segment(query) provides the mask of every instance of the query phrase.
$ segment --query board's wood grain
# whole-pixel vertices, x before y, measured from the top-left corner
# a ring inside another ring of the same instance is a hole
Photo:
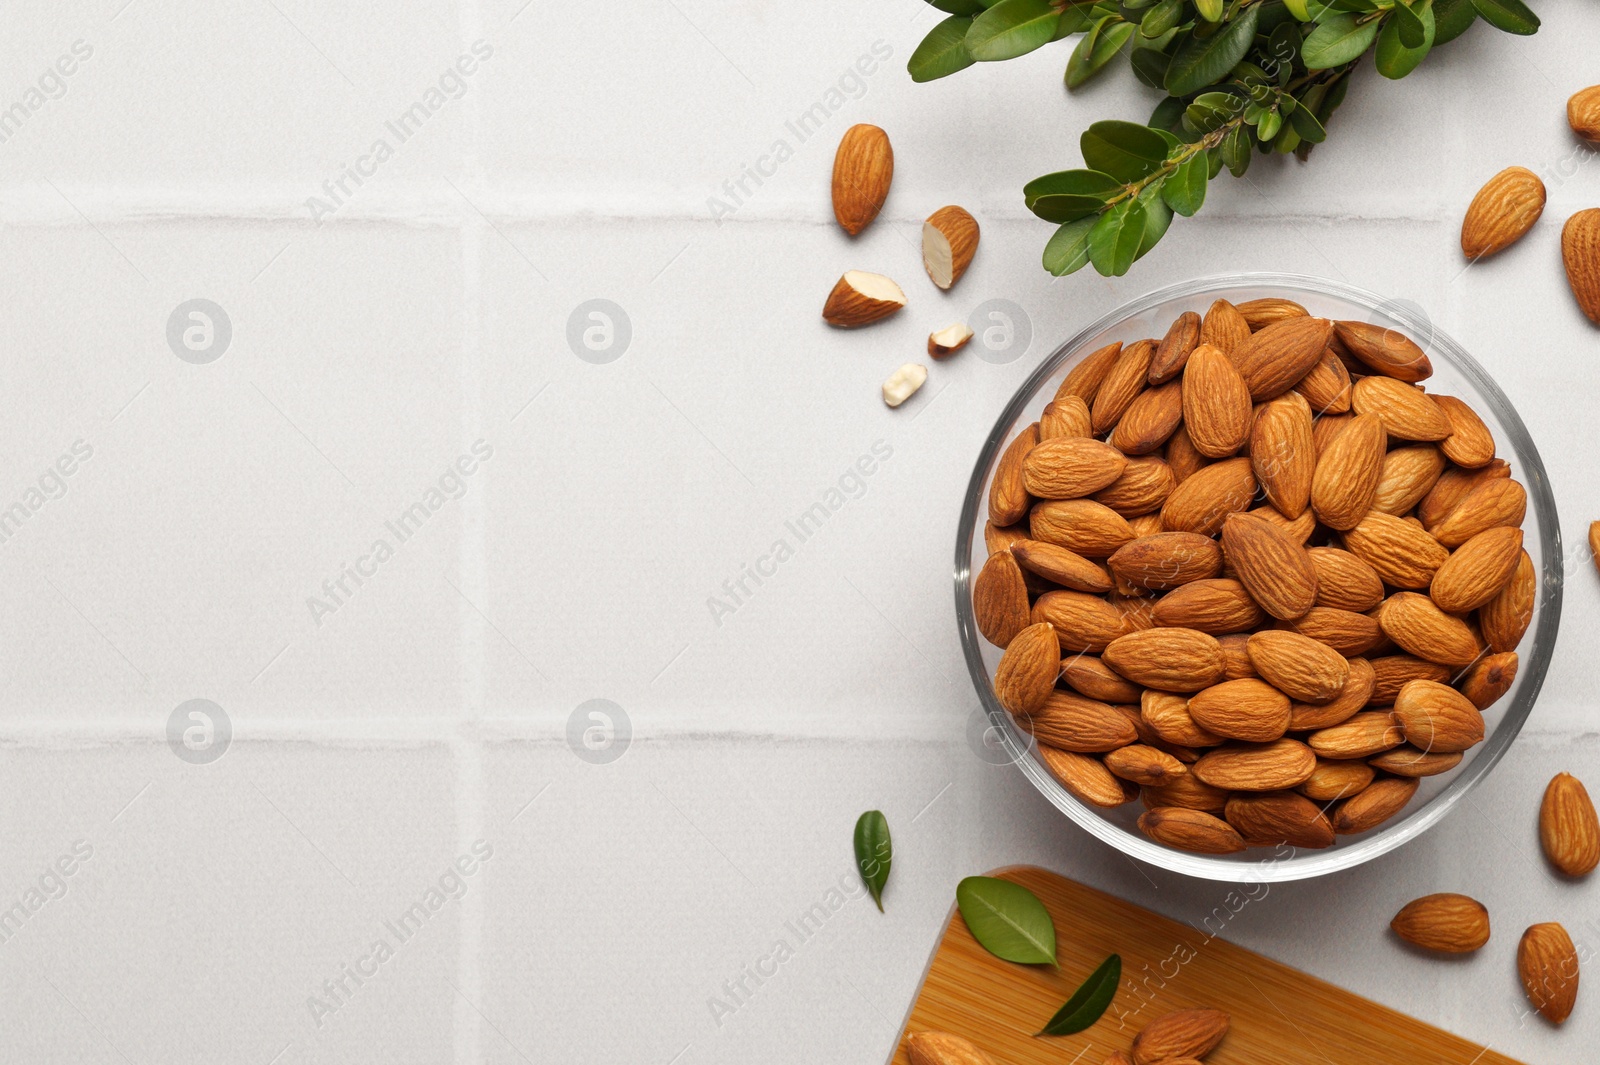
[[[1516,1061],[1225,941],[1217,934],[1225,930],[1229,908],[1251,905],[1247,897],[1219,886],[1219,915],[1211,926],[1199,930],[1036,867],[1014,867],[991,873],[1025,885],[1042,899],[1056,925],[1059,970],[1001,962],[978,945],[957,913],[953,912],[908,1020],[906,1031],[939,1030],[961,1035],[983,1049],[999,1065],[1100,1065],[1111,1050],[1126,1050],[1139,1028],[1174,1008],[1211,1007],[1227,1010],[1232,1019],[1230,1033],[1206,1065],[1419,1065],[1521,1065]],[[1123,978],[1113,1005],[1096,1025],[1076,1036],[1040,1039],[1033,1036],[1085,977],[1113,951],[1123,958]],[[909,1065],[902,1042],[891,1065]]]

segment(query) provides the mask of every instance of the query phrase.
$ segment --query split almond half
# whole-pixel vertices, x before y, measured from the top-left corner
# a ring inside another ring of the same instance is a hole
[[[884,383],[882,387],[883,401],[891,408],[898,407],[918,391],[927,380],[928,372],[927,367],[913,363],[907,363],[898,368]]]
[[[930,278],[940,289],[948,290],[960,279],[970,265],[979,242],[979,228],[977,222],[969,212],[959,206],[951,205],[939,209],[925,221],[923,229],[923,257],[925,268]]]
[[[878,274],[852,270],[845,273],[831,291],[823,310],[823,319],[830,324],[844,328],[860,327],[890,316],[906,305],[906,295],[891,278]]]
[[[944,358],[957,352],[968,343],[973,335],[972,330],[964,323],[958,322],[931,333],[928,342],[928,355],[935,358]]]

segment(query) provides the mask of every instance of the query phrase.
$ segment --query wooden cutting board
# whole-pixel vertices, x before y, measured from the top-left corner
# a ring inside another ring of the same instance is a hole
[[[1211,929],[1198,930],[1037,867],[1010,867],[991,874],[1025,885],[1044,902],[1056,926],[1059,971],[1001,961],[978,945],[954,909],[904,1031],[939,1030],[966,1037],[1001,1065],[1100,1065],[1112,1050],[1127,1050],[1141,1025],[1174,1008],[1214,1007],[1232,1015],[1229,1034],[1205,1065],[1419,1065],[1521,1065],[1511,1059],[1211,935],[1224,924],[1221,916]],[[1122,981],[1112,1006],[1095,1026],[1074,1036],[1035,1038],[1036,1033],[1095,967],[1114,951],[1122,957]],[[891,1065],[909,1065],[902,1039]],[[1219,903],[1231,889],[1217,884]]]

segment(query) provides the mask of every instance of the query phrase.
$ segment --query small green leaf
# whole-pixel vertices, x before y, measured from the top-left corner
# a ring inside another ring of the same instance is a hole
[[[1063,276],[1073,273],[1088,263],[1088,236],[1097,219],[1089,216],[1064,224],[1052,236],[1044,250],[1043,265],[1048,272],[1056,276]]]
[[[868,810],[859,817],[854,830],[854,849],[856,862],[863,881],[879,910],[883,912],[882,893],[889,876],[892,859],[892,841],[885,816],[879,810]]]
[[[1303,141],[1311,143],[1320,143],[1326,139],[1326,131],[1309,106],[1302,105],[1294,108],[1289,114],[1290,123]]]
[[[1025,199],[1029,204],[1041,197],[1057,195],[1078,195],[1095,197],[1103,202],[1122,189],[1122,183],[1106,173],[1084,169],[1077,169],[1051,173],[1032,180],[1025,185],[1023,191]]]
[[[1167,205],[1175,212],[1186,217],[1192,217],[1203,205],[1209,178],[1209,162],[1204,152],[1197,152],[1182,164],[1167,178],[1162,187],[1162,196]]]
[[[986,9],[986,5],[979,0],[926,0],[929,4],[938,10],[954,15],[973,16],[980,14]]]
[[[1418,48],[1423,44],[1426,32],[1421,15],[1404,0],[1396,0],[1390,19],[1395,26],[1400,43],[1408,48]],[[1428,0],[1422,0],[1423,5],[1428,5]]]
[[[1273,29],[1269,37],[1264,62],[1269,61],[1276,66],[1272,77],[1281,85],[1286,84],[1293,73],[1294,63],[1299,56],[1303,41],[1299,26],[1293,22],[1283,22]]]
[[[1223,16],[1224,8],[1224,0],[1195,0],[1195,5],[1200,18],[1209,23],[1215,23],[1220,22]]]
[[[1185,110],[1184,102],[1181,98],[1165,97],[1153,109],[1149,123],[1152,128],[1171,130],[1181,121]]]
[[[1471,0],[1435,0],[1433,7],[1436,25],[1434,47],[1436,48],[1457,38],[1469,28],[1477,18],[1477,13]]]
[[[1240,125],[1228,133],[1221,145],[1221,160],[1235,177],[1241,177],[1246,171],[1250,162],[1250,152],[1252,140],[1250,128]]]
[[[1090,24],[1088,9],[1070,4],[1063,9],[1052,40],[1061,40],[1073,34],[1084,31]]]
[[[1307,5],[1307,0],[1284,0],[1284,6],[1293,17],[1300,22],[1311,22],[1312,18]]]
[[[975,62],[966,48],[964,39],[973,21],[970,17],[952,16],[936,25],[918,46],[909,59],[907,67],[913,82],[922,83],[944,77],[970,66]]]
[[[1134,256],[1135,261],[1141,258],[1159,242],[1169,227],[1174,213],[1163,198],[1165,180],[1147,186],[1138,199],[1144,211],[1145,219],[1141,239]]]
[[[1135,198],[1116,204],[1100,216],[1089,236],[1089,256],[1096,270],[1104,276],[1123,276],[1137,257],[1144,240],[1147,217],[1145,205]]]
[[[1007,60],[1030,52],[1050,42],[1054,37],[1061,12],[1047,0],[1002,0],[975,18],[966,38],[966,46],[973,59],[982,62]]]
[[[1432,47],[1434,30],[1434,17],[1430,6],[1423,6],[1418,16],[1423,28],[1423,38],[1418,46],[1409,46],[1404,43],[1404,25],[1393,17],[1388,21],[1379,36],[1376,52],[1376,66],[1380,74],[1391,79],[1401,79],[1416,68]]]
[[[1170,95],[1184,96],[1198,91],[1222,78],[1243,59],[1254,39],[1259,10],[1258,5],[1245,8],[1231,21],[1226,23],[1206,40],[1193,35],[1180,45],[1168,69],[1165,87]]]
[[[990,952],[1003,960],[1026,964],[1054,963],[1056,955],[1055,926],[1043,904],[1031,891],[1013,882],[991,877],[970,876],[959,882],[956,893],[959,912],[977,942]]]
[[[1160,2],[1149,8],[1141,19],[1139,28],[1141,36],[1150,39],[1158,38],[1178,25],[1182,20],[1184,12],[1183,0],[1160,0]]]
[[[1256,125],[1258,139],[1262,141],[1271,141],[1283,126],[1283,115],[1276,109],[1269,109],[1263,111]]]
[[[1121,962],[1119,955],[1113,953],[1091,974],[1049,1021],[1039,1034],[1054,1036],[1075,1034],[1092,1026],[1104,1013],[1112,1001],[1120,982]]]
[[[1163,89],[1166,71],[1171,58],[1166,53],[1154,48],[1135,47],[1130,54],[1130,64],[1136,76],[1142,82],[1152,88]],[[1177,101],[1181,108],[1181,100]]]
[[[1185,126],[1198,133],[1207,133],[1219,128],[1239,115],[1243,102],[1242,98],[1233,94],[1219,91],[1200,94],[1186,109],[1183,116]]]
[[[1520,0],[1471,0],[1478,15],[1491,25],[1505,32],[1521,35],[1530,35],[1536,32],[1540,25],[1540,19]]]
[[[1358,23],[1356,14],[1342,13],[1320,24],[1305,41],[1302,51],[1303,60],[1309,70],[1328,69],[1351,61],[1363,55],[1374,41],[1380,28],[1377,19]]]
[[[1167,143],[1158,132],[1148,127],[1124,121],[1108,120],[1094,123],[1080,136],[1080,147],[1087,167],[1110,175],[1123,183],[1136,182],[1158,169],[1164,161],[1168,148]]]
[[[1066,85],[1070,89],[1078,88],[1103,67],[1124,47],[1136,28],[1132,23],[1119,21],[1108,26],[1109,19],[1102,19],[1096,23],[1089,33],[1081,39],[1068,63],[1065,76]]]

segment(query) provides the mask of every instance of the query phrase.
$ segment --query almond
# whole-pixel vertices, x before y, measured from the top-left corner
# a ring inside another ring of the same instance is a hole
[[[1515,679],[1518,665],[1518,655],[1514,652],[1503,652],[1487,655],[1477,661],[1464,672],[1458,683],[1459,690],[1481,711],[1486,710],[1508,691]]]
[[[1092,427],[1096,434],[1104,433],[1115,425],[1145,386],[1148,370],[1154,351],[1154,343],[1149,340],[1142,340],[1124,348],[1101,382],[1091,405]]]
[[[1118,777],[1138,784],[1156,787],[1167,785],[1179,777],[1187,774],[1187,767],[1175,757],[1157,748],[1142,744],[1131,744],[1106,754],[1104,761],[1108,769]]]
[[[1578,212],[1569,218],[1562,231],[1562,255],[1570,287],[1581,310],[1593,322],[1600,324],[1600,209],[1591,208]]]
[[[1382,578],[1369,564],[1350,552],[1335,547],[1315,547],[1308,550],[1317,574],[1317,606],[1364,612],[1376,607],[1384,597]]]
[[[1333,816],[1335,832],[1341,834],[1354,834],[1367,831],[1383,823],[1400,811],[1414,795],[1418,786],[1418,780],[1414,778],[1380,777],[1366,788],[1341,803]]]
[[[1096,657],[1086,654],[1078,654],[1063,660],[1061,676],[1063,682],[1086,697],[1108,703],[1137,703],[1142,690],[1117,674]]]
[[[1253,514],[1229,514],[1222,528],[1222,549],[1241,582],[1262,609],[1276,618],[1297,618],[1306,613],[1317,600],[1317,572],[1307,551],[1271,522]]]
[[[1335,325],[1335,334],[1343,346],[1356,360],[1379,373],[1411,384],[1425,379],[1432,374],[1431,363],[1425,353],[1409,338],[1397,330],[1376,324],[1350,321],[1337,321]]]
[[[1126,520],[1115,512],[1099,503],[1084,499],[1040,502],[1029,513],[1029,525],[1032,538],[1065,547],[1089,558],[1107,557],[1135,537]]]
[[[928,372],[926,367],[916,363],[907,363],[898,368],[884,383],[881,390],[884,403],[891,408],[897,408],[918,391],[927,380]]]
[[[1563,874],[1573,877],[1586,876],[1600,864],[1600,819],[1583,783],[1568,773],[1560,773],[1552,778],[1544,794],[1540,810],[1539,825],[1541,845],[1548,860]]]
[[[1138,787],[1114,776],[1098,757],[1059,750],[1042,745],[1037,748],[1040,759],[1052,776],[1072,795],[1087,804],[1103,808],[1110,808],[1122,805],[1138,797]]]
[[[929,334],[927,349],[928,355],[936,359],[948,357],[963,348],[970,340],[973,335],[972,329],[962,322],[957,322]]]
[[[1109,704],[1060,691],[1052,691],[1041,706],[1031,712],[1023,726],[1041,743],[1058,749],[1079,753],[1101,753],[1115,750],[1138,741],[1137,732],[1126,716],[1114,710]]]
[[[1393,714],[1385,711],[1365,711],[1356,714],[1343,723],[1312,732],[1306,741],[1319,757],[1330,759],[1362,759],[1399,746],[1405,737]]]
[[[1412,680],[1423,679],[1438,681],[1448,681],[1454,672],[1449,667],[1408,655],[1391,655],[1370,660],[1374,673],[1374,686],[1368,705],[1379,706],[1389,706],[1393,704],[1400,690]]]
[[[910,1065],[993,1065],[992,1060],[967,1039],[947,1033],[932,1031],[909,1034],[904,1040]]]
[[[1484,722],[1481,712],[1463,695],[1447,684],[1426,680],[1415,680],[1404,686],[1396,697],[1393,714],[1404,733],[1407,742],[1426,752],[1457,753],[1470,749],[1484,739]]]
[[[1293,632],[1278,630],[1264,630],[1250,635],[1247,646],[1251,660],[1260,676],[1296,701],[1322,704],[1332,701],[1340,694],[1349,677],[1349,663],[1337,651],[1317,641]]]
[[[989,557],[973,583],[972,596],[975,620],[980,633],[991,643],[1003,648],[1024,628],[1030,624],[1030,608],[1026,585],[1020,568],[1010,552],[1002,552]]]
[[[1514,527],[1497,527],[1481,532],[1459,547],[1436,571],[1428,592],[1436,604],[1447,613],[1465,613],[1483,605],[1495,597],[1514,575],[1522,556],[1523,531]]]
[[[1314,414],[1319,415],[1344,413],[1350,410],[1352,398],[1352,385],[1349,372],[1343,362],[1330,351],[1326,351],[1317,363],[1296,386],[1295,391],[1306,399]]]
[[[1183,386],[1178,380],[1148,388],[1137,396],[1117,423],[1109,438],[1111,444],[1128,455],[1144,455],[1159,449],[1173,433],[1184,417]]]
[[[1149,1065],[1184,1058],[1201,1059],[1213,1051],[1222,1041],[1229,1029],[1230,1019],[1226,1012],[1214,1009],[1189,1009],[1171,1012],[1157,1017],[1144,1027],[1134,1039],[1131,1050],[1133,1065]]]
[[[1332,824],[1317,805],[1302,795],[1291,791],[1259,793],[1242,793],[1230,797],[1225,808],[1225,818],[1250,846],[1273,846],[1284,844],[1298,848],[1319,849],[1331,846],[1336,838]]]
[[[825,321],[832,325],[843,328],[853,328],[863,326],[892,315],[906,305],[906,297],[898,285],[891,279],[882,275],[852,270],[843,274],[828,296],[822,314]]]
[[[1437,570],[1449,557],[1449,551],[1425,531],[1401,518],[1372,510],[1353,528],[1345,532],[1344,541],[1345,548],[1366,563],[1387,583],[1403,589],[1424,589],[1429,587]]]
[[[1200,810],[1219,815],[1223,813],[1229,792],[1200,782],[1191,772],[1175,779],[1169,784],[1158,788],[1146,787],[1140,797],[1148,809],[1163,807],[1177,807]]]
[[[852,236],[859,234],[877,216],[887,197],[893,177],[893,152],[886,131],[871,124],[856,124],[846,131],[837,149],[832,173],[832,197],[835,216],[842,228]]]
[[[1401,648],[1419,658],[1449,666],[1467,666],[1478,658],[1484,648],[1477,636],[1467,624],[1459,618],[1441,611],[1428,597],[1411,592],[1400,592],[1388,598],[1378,609],[1379,622],[1383,632]]]
[[[1309,509],[1303,510],[1299,517],[1292,519],[1287,518],[1271,505],[1263,505],[1247,512],[1250,515],[1264,519],[1276,526],[1295,544],[1303,546],[1315,530],[1317,524],[1315,516]]]
[[[1152,385],[1158,385],[1177,378],[1184,370],[1186,364],[1199,342],[1201,327],[1201,317],[1193,311],[1186,311],[1175,320],[1157,347],[1147,374],[1147,382]]]
[[[1176,486],[1176,479],[1171,468],[1166,461],[1153,455],[1146,455],[1129,460],[1122,473],[1112,484],[1094,494],[1093,499],[1122,515],[1130,518],[1148,514],[1160,508]]]
[[[1244,842],[1237,832],[1223,820],[1203,811],[1177,807],[1160,807],[1149,809],[1138,818],[1138,828],[1152,839],[1175,848],[1201,853],[1216,854],[1236,853],[1246,848]],[[1170,1063],[1174,1058],[1153,1059]]]
[[[1065,436],[1040,442],[1029,450],[1023,462],[1023,483],[1030,495],[1044,499],[1066,500],[1089,496],[1116,481],[1127,464],[1127,459],[1116,447],[1092,438]]]
[[[1250,455],[1253,471],[1274,508],[1288,518],[1298,518],[1309,504],[1317,462],[1311,411],[1304,398],[1292,393],[1264,404],[1250,431]]]
[[[1292,702],[1291,707],[1290,729],[1294,731],[1328,728],[1346,722],[1368,704],[1375,682],[1375,671],[1368,659],[1357,657],[1348,660],[1348,679],[1339,694],[1327,703]]]
[[[1155,690],[1145,690],[1140,699],[1140,716],[1150,729],[1165,742],[1186,747],[1201,747],[1214,746],[1223,742],[1222,738],[1205,730],[1197,724],[1187,710],[1188,699],[1183,696]]]
[[[1027,532],[1025,527],[1016,525],[1000,526],[990,521],[985,523],[984,538],[987,554],[994,554],[1010,549],[1015,544],[1026,540]]]
[[[1526,508],[1526,492],[1522,485],[1513,479],[1488,479],[1475,488],[1448,514],[1435,524],[1427,527],[1429,533],[1447,547],[1455,548],[1486,529],[1501,526],[1516,526],[1522,524]]]
[[[1466,403],[1454,396],[1434,395],[1433,400],[1449,421],[1452,433],[1439,445],[1444,455],[1457,465],[1468,468],[1481,468],[1495,458],[1495,443],[1491,432],[1478,414]]]
[[[1499,252],[1523,237],[1539,219],[1546,202],[1546,187],[1538,176],[1524,167],[1512,166],[1497,173],[1486,182],[1471,201],[1461,228],[1461,248],[1468,259],[1476,259]]]
[[[1229,514],[1246,510],[1254,497],[1257,485],[1248,458],[1240,457],[1212,463],[1201,468],[1179,482],[1161,509],[1162,522],[1167,529],[1195,532],[1210,536],[1219,532]]]
[[[1391,921],[1393,931],[1409,943],[1432,951],[1457,954],[1476,951],[1486,944],[1490,937],[1490,923],[1487,909],[1479,902],[1464,895],[1452,893],[1438,893],[1416,899],[1404,906]]]
[[[1198,692],[1189,698],[1188,711],[1195,722],[1206,730],[1221,737],[1252,742],[1269,742],[1282,737],[1288,730],[1290,719],[1290,700],[1274,687],[1258,679],[1252,678],[1220,682]]]
[[[1028,714],[1042,706],[1052,693],[1060,668],[1060,654],[1055,632],[1047,622],[1025,627],[1007,646],[996,669],[993,680],[994,693],[1001,705],[1014,714]]]
[[[1448,468],[1442,473],[1435,485],[1417,506],[1417,517],[1425,526],[1434,524],[1443,519],[1451,511],[1474,489],[1486,480],[1508,478],[1510,471],[1509,465],[1503,460],[1496,459],[1479,469]]]
[[[1478,617],[1484,639],[1492,651],[1502,653],[1513,651],[1520,643],[1532,619],[1537,589],[1537,575],[1530,557],[1524,549],[1521,553],[1512,576],[1494,597],[1478,609]]]
[[[1579,91],[1569,98],[1567,109],[1569,125],[1578,136],[1591,141],[1600,140],[1600,86],[1593,86]]]
[[[1326,803],[1354,795],[1370,784],[1376,775],[1372,767],[1359,760],[1327,760],[1319,758],[1315,769],[1310,777],[1298,787],[1298,791],[1314,801]]]
[[[1184,584],[1156,601],[1153,611],[1153,619],[1158,626],[1172,626],[1190,628],[1215,635],[1234,633],[1256,628],[1264,622],[1266,616],[1239,581],[1230,579],[1203,579]]]
[[[1119,549],[1108,558],[1107,563],[1113,574],[1140,588],[1159,590],[1175,588],[1193,581],[1216,577],[1222,566],[1222,550],[1215,540],[1197,533],[1185,532],[1164,532],[1134,539]]]
[[[1384,458],[1372,509],[1396,516],[1406,516],[1431,490],[1446,467],[1445,458],[1440,449],[1430,444],[1401,447],[1388,451]]]
[[[1072,652],[1098,652],[1127,632],[1127,623],[1121,611],[1100,596],[1067,590],[1046,592],[1035,601],[1031,615],[1034,623],[1047,623],[1052,626],[1061,650]]]
[[[1224,299],[1217,299],[1209,308],[1202,321],[1199,337],[1200,344],[1213,346],[1229,356],[1251,337],[1251,327],[1234,305]]]
[[[1294,788],[1309,778],[1316,766],[1316,756],[1308,746],[1296,740],[1286,738],[1265,744],[1230,744],[1205,753],[1189,770],[1203,782],[1215,787],[1238,791],[1276,791]]]
[[[1235,349],[1228,352],[1249,387],[1253,400],[1270,399],[1292,388],[1316,366],[1326,349],[1333,324],[1328,319],[1305,316],[1294,316],[1264,327]]]
[[[1354,528],[1371,509],[1383,468],[1387,438],[1384,424],[1379,417],[1369,413],[1352,418],[1321,454],[1317,461],[1311,488],[1311,505],[1320,521],[1332,528],[1343,531]]]
[[[1517,959],[1519,973],[1527,996],[1538,1011],[1554,1024],[1561,1024],[1568,1018],[1575,1004],[1579,981],[1579,957],[1570,937],[1562,925],[1551,922],[1530,926],[1524,933],[1519,943]]]
[[[1132,1065],[1131,1059],[1123,1051],[1112,1051],[1105,1059],[1102,1065]]]
[[[1464,756],[1459,752],[1426,751],[1404,744],[1368,759],[1369,765],[1392,775],[1406,777],[1424,777],[1438,775],[1456,769]]]
[[[1442,441],[1452,434],[1451,422],[1430,396],[1415,386],[1388,377],[1372,376],[1357,381],[1353,387],[1352,405],[1358,415],[1371,414],[1378,416],[1390,437],[1411,441]]]
[[[1221,458],[1233,455],[1244,445],[1250,434],[1252,411],[1250,392],[1239,372],[1221,349],[1210,344],[1200,344],[1190,356],[1182,377],[1182,417],[1195,450],[1208,458]]]
[[[1263,297],[1237,305],[1237,310],[1253,330],[1259,330],[1267,326],[1289,318],[1305,316],[1309,313],[1305,307],[1294,301],[1282,298]]]
[[[1313,425],[1313,439],[1317,456],[1319,460],[1346,425],[1354,418],[1354,414],[1345,413],[1341,414],[1326,414],[1315,419]]]
[[[922,251],[924,265],[930,279],[942,290],[948,290],[962,277],[971,263],[979,242],[979,226],[971,214],[960,206],[948,205],[934,212],[923,224]]]
[[[1111,369],[1120,357],[1123,344],[1119,341],[1108,344],[1086,355],[1067,373],[1054,398],[1058,400],[1071,396],[1077,396],[1087,403],[1092,403],[1100,386]]]
[[[1164,452],[1165,458],[1169,466],[1173,471],[1176,483],[1180,484],[1191,475],[1207,464],[1207,460],[1195,450],[1186,425],[1181,425],[1169,439]]]
[[[1106,570],[1101,566],[1066,548],[1053,544],[1024,538],[1013,543],[1010,549],[1021,567],[1066,588],[1080,592],[1103,593],[1111,591],[1112,583]]]
[[[1093,436],[1088,406],[1080,396],[1070,395],[1050,402],[1044,409],[1039,420],[1039,435],[1041,441],[1064,437],[1089,437]]]
[[[1363,655],[1377,647],[1384,638],[1375,619],[1362,613],[1325,607],[1314,607],[1300,618],[1279,623],[1278,627],[1293,631],[1327,645],[1346,657]]]
[[[1222,679],[1225,661],[1220,647],[1214,637],[1196,630],[1181,628],[1153,628],[1120,637],[1109,644],[1102,654],[1103,661],[1118,673],[1134,683],[1163,691],[1178,692],[1195,692]]]
[[[1011,526],[1027,515],[1032,502],[1026,490],[1023,475],[1023,466],[1027,454],[1039,441],[1038,424],[1032,424],[1020,431],[1003,452],[995,470],[990,486],[988,508],[990,521],[997,526]]]

